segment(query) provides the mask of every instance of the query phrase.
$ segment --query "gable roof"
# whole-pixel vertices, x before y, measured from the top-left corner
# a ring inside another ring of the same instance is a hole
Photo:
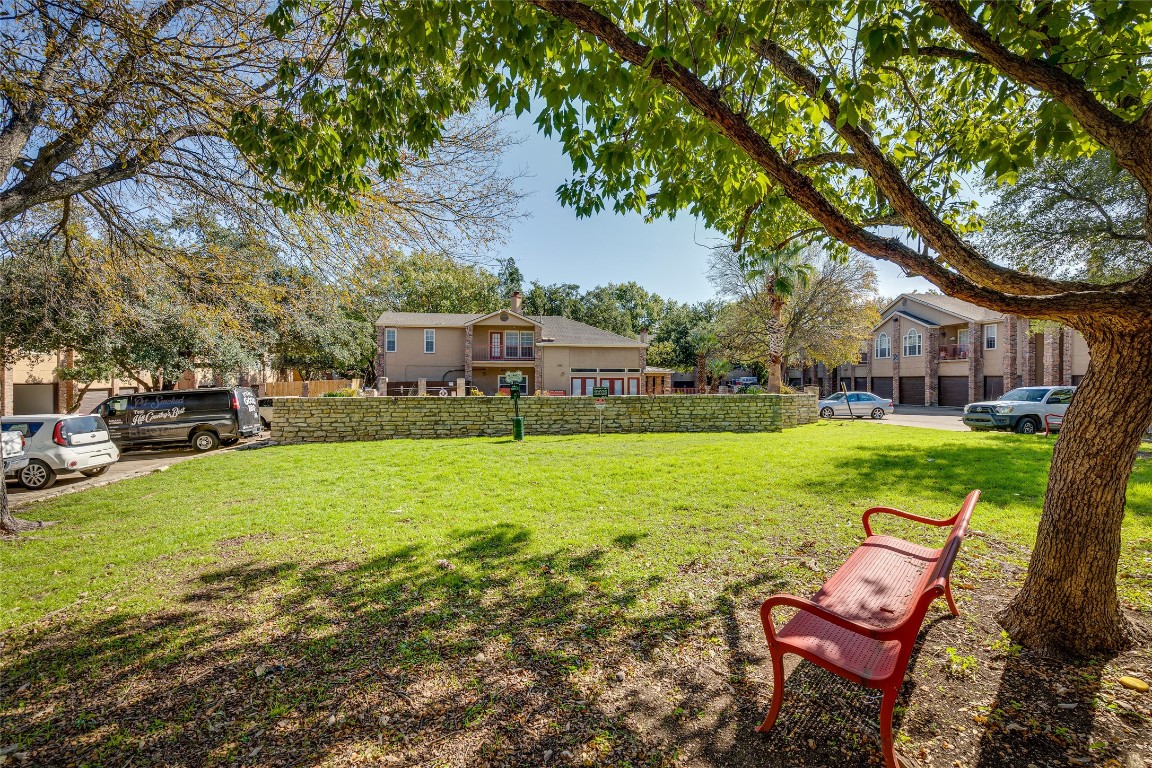
[[[505,311],[541,326],[542,345],[596,346],[620,346],[641,347],[646,345],[635,339],[626,337],[567,318],[558,316],[524,316],[506,309],[497,311]],[[400,312],[383,312],[376,322],[378,327],[416,327],[420,328],[463,327],[490,316],[496,312],[472,314]]]
[[[994,322],[1004,319],[1004,314],[954,297],[938,294],[906,293],[899,296],[882,311],[881,315],[884,321],[897,312],[904,314],[917,321],[935,327],[936,323],[928,322],[916,316],[903,307],[897,309],[905,299],[952,315],[962,320],[981,322]]]

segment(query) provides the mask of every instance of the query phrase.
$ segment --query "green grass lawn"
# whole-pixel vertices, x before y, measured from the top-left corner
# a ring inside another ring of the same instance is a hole
[[[967,540],[953,574],[963,617],[944,621],[936,610],[902,704],[901,745],[937,751],[940,732],[960,747],[946,757],[993,768],[1019,765],[1020,732],[975,729],[969,702],[992,719],[1051,711],[1019,681],[1038,679],[1031,662],[1009,656],[992,616],[1022,572],[1041,508],[1052,443],[1039,437],[947,432],[840,421],[769,434],[675,434],[388,442],[280,447],[216,455],[176,465],[167,471],[23,508],[21,516],[60,521],[58,525],[1,545],[0,676],[10,696],[0,698],[0,745],[15,744],[37,765],[379,765],[491,766],[560,765],[683,768],[726,766],[863,768],[876,763],[875,699],[809,664],[788,682],[800,693],[769,738],[752,735],[770,692],[757,606],[771,592],[811,593],[860,541],[862,510],[881,503],[936,517],[950,517],[971,488],[984,490]],[[1090,747],[1123,738],[1092,730],[1099,717],[1072,723],[1115,671],[1097,665],[1057,670],[1063,685],[1082,688],[1084,707],[1058,712],[1060,737],[1036,729],[1024,751],[1039,764],[1064,764],[1066,754],[1117,757]],[[1147,577],[1152,549],[1152,469],[1141,459],[1130,487],[1121,586],[1127,604],[1148,609]],[[975,664],[974,677],[957,680],[945,657],[945,649]],[[914,538],[941,535],[885,520],[884,527]],[[1117,668],[1140,669],[1147,659],[1128,656]]]
[[[750,578],[770,568],[805,567],[773,557],[809,545],[829,567],[862,537],[859,516],[867,506],[885,504],[939,517],[951,516],[968,489],[983,489],[972,527],[1025,547],[1033,541],[1053,445],[1045,439],[831,422],[769,435],[696,434],[533,437],[520,444],[498,439],[406,441],[284,447],[224,454],[181,464],[159,474],[65,497],[21,511],[24,516],[61,521],[59,525],[0,549],[0,567],[8,583],[24,586],[0,593],[0,628],[18,625],[87,597],[83,610],[100,610],[108,604],[139,611],[155,608],[182,590],[190,578],[220,562],[246,560],[297,565],[333,559],[361,562],[401,556],[419,565],[449,560],[459,581],[476,577],[501,559],[516,570],[595,553],[597,589],[629,596],[636,609],[678,596],[677,569],[694,562]],[[1130,486],[1123,571],[1128,576],[1144,574],[1152,547],[1152,468],[1141,458]],[[1143,579],[1122,579],[1129,601],[1148,601]]]

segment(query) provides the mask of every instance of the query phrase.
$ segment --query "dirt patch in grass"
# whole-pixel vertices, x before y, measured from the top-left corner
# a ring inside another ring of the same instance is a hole
[[[773,591],[807,594],[838,565],[838,555],[802,544],[735,577],[722,559],[693,558],[676,569],[675,584],[639,579],[610,588],[603,549],[531,553],[523,531],[505,523],[464,531],[447,559],[411,545],[362,562],[265,562],[248,559],[241,539],[221,543],[219,563],[176,588],[170,608],[138,616],[109,608],[59,614],[0,637],[0,748],[35,765],[95,765],[696,766],[867,766],[879,764],[878,695],[790,657],[784,710],[772,734],[753,733],[766,711],[773,683],[757,607]],[[1115,681],[1122,673],[1152,679],[1152,655],[1145,646],[1115,658],[1071,664],[1021,651],[1006,640],[992,618],[1010,596],[1025,554],[988,536],[967,544],[955,579],[962,616],[953,620],[941,604],[929,614],[898,710],[898,750],[910,765],[1015,768],[1079,765],[1152,766],[1152,695],[1125,690]]]

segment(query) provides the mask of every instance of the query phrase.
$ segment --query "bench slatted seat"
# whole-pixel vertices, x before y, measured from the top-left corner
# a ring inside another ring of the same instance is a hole
[[[892,737],[892,715],[917,636],[931,602],[943,595],[953,616],[959,616],[950,588],[949,575],[980,493],[977,489],[967,496],[958,514],[945,520],[927,518],[886,507],[875,507],[865,512],[862,520],[867,538],[810,599],[784,594],[773,595],[761,605],[761,616],[773,664],[774,685],[771,709],[758,731],[767,732],[774,726],[783,701],[783,654],[791,652],[853,682],[883,691],[880,719],[882,744],[887,768],[898,768]],[[892,515],[927,525],[953,527],[945,543],[939,550],[872,533],[870,517],[880,514]],[[777,607],[793,607],[800,610],[782,627],[777,630],[771,612]]]

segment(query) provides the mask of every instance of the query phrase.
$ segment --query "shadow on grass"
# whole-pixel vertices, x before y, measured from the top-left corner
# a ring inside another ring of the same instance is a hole
[[[780,573],[764,572],[716,587],[714,601],[662,601],[659,577],[607,578],[613,557],[623,556],[641,537],[624,533],[608,548],[535,552],[530,528],[504,523],[455,531],[452,553],[439,560],[415,543],[363,561],[306,563],[236,560],[199,575],[172,609],[139,617],[117,612],[100,619],[61,621],[4,640],[0,698],[0,741],[30,751],[34,765],[296,765],[365,763],[400,765],[580,765],[671,766],[688,756],[689,764],[767,768],[874,765],[878,758],[879,695],[803,662],[790,672],[784,709],[772,734],[756,735],[771,692],[771,672],[755,609],[763,598],[780,587]],[[905,686],[901,705],[917,691],[915,683]],[[1012,764],[988,761],[981,768]],[[927,624],[921,638],[941,622]]]

